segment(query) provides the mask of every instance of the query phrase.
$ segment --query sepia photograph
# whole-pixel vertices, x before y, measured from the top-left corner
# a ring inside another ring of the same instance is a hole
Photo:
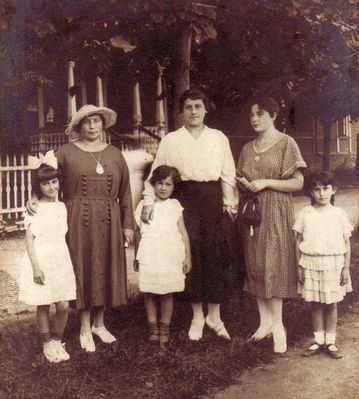
[[[359,392],[359,136],[359,0],[0,0],[0,399],[357,399]]]

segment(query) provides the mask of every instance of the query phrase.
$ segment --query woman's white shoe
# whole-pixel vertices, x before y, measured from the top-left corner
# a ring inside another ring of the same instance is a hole
[[[224,326],[224,324],[222,321],[214,322],[212,321],[208,315],[207,316],[205,320],[205,321],[208,327],[212,329],[216,334],[218,336],[225,339],[230,340],[231,340],[231,338],[226,329]]]
[[[190,340],[198,341],[199,340],[202,338],[204,325],[205,324],[205,320],[204,318],[202,319],[192,319],[191,325],[188,334]]]
[[[80,334],[80,342],[81,348],[86,350],[86,352],[95,352],[96,349],[92,334],[91,332],[88,332],[84,334]]]
[[[277,328],[272,330],[274,347],[273,349],[275,353],[277,353],[281,354],[286,352],[287,350],[287,342],[286,331],[284,327],[282,328]]]
[[[101,341],[105,343],[110,344],[116,341],[116,338],[107,330],[105,326],[102,326],[96,327],[93,325],[91,330],[93,334],[97,335],[101,340]]]

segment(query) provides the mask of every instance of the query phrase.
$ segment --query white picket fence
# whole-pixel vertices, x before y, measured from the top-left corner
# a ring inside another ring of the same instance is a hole
[[[31,197],[31,171],[27,164],[27,155],[20,154],[22,155],[7,155],[1,158],[0,167],[0,230],[11,231],[22,227],[21,219],[23,218],[26,202]]]

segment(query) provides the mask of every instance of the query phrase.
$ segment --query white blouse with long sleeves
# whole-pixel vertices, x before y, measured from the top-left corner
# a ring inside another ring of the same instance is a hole
[[[152,165],[150,174],[145,183],[145,189],[143,193],[145,205],[153,204],[154,198],[154,190],[152,186],[149,182],[153,170],[161,165],[167,165],[175,167],[179,170],[182,180],[204,182],[221,180],[223,197],[223,204],[235,206],[238,204],[238,192],[236,187],[235,172],[235,165],[228,139],[221,131],[209,128],[205,126],[203,132],[196,140],[184,126],[179,129],[164,136],[157,151],[156,157]]]

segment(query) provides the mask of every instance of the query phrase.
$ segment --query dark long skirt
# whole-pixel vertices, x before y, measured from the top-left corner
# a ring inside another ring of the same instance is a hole
[[[222,209],[222,192],[220,182],[206,182],[183,181],[180,186],[176,191],[176,197],[180,202],[184,209],[183,215],[186,228],[190,239],[192,259],[192,271],[187,275],[186,280],[185,296],[189,298],[192,302],[215,303],[221,303],[224,297],[223,266],[223,262],[219,257],[216,248],[216,241],[218,228],[223,214]]]

